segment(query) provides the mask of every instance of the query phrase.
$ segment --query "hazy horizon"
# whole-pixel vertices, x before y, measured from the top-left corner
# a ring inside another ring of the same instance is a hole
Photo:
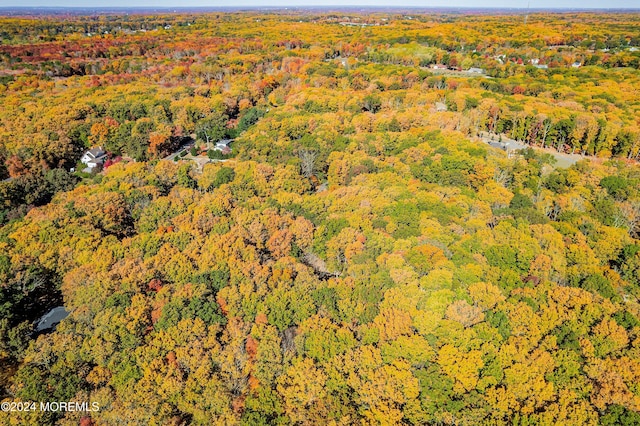
[[[350,0],[348,4],[338,0],[273,0],[269,1],[241,0],[234,2],[231,6],[228,2],[193,0],[178,2],[171,0],[139,0],[125,1],[121,0],[109,1],[92,0],[70,1],[57,1],[45,2],[41,0],[27,0],[19,2],[0,0],[0,8],[41,8],[45,9],[60,8],[160,8],[234,8],[329,7],[343,7],[400,8],[404,7],[417,8],[456,8],[489,9],[493,8],[524,9],[528,7],[532,9],[600,9],[604,10],[617,9],[638,9],[638,3],[633,0],[613,0],[607,3],[600,0],[518,0],[514,1],[504,0],[471,1],[467,0],[432,0],[428,1],[402,0],[395,2],[391,5],[387,2],[379,0]]]

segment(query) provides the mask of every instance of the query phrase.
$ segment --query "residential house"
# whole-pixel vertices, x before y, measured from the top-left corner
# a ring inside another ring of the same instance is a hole
[[[233,139],[223,139],[219,141],[218,141],[213,149],[219,151],[220,151],[224,154],[228,154],[232,151],[230,147],[229,146],[233,141]]]
[[[103,165],[107,157],[107,153],[100,147],[95,147],[85,152],[81,158],[81,162],[86,165],[88,169],[92,170],[97,167]]]

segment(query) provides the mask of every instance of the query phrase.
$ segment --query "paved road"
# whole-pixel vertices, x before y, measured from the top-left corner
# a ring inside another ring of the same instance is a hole
[[[173,161],[176,156],[185,149],[188,152],[194,146],[195,142],[196,141],[191,141],[182,146],[175,152],[161,159],[164,160],[168,160]]]

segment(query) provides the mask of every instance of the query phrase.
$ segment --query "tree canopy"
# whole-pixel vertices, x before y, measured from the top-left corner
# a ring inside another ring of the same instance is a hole
[[[3,401],[97,401],[99,412],[13,412],[0,414],[5,424],[247,424],[555,424],[582,425],[638,423],[640,408],[640,189],[638,110],[637,14],[532,14],[526,26],[518,15],[400,15],[388,13],[334,15],[293,13],[232,13],[33,18],[1,18],[0,153],[4,181],[0,183],[0,362],[13,366],[2,375]],[[94,175],[70,172],[85,149],[102,145],[114,161]],[[34,319],[61,303],[70,313],[53,331],[33,333]],[[509,155],[476,137],[482,133],[496,140],[510,138],[532,148]],[[233,137],[232,154],[205,155],[202,144]],[[568,166],[555,162],[557,152],[585,153],[585,158]],[[481,66],[490,78],[456,69]],[[181,148],[187,140],[199,148],[190,154]],[[435,63],[454,68],[442,72],[427,68]],[[532,66],[531,59],[550,65],[547,69]]]

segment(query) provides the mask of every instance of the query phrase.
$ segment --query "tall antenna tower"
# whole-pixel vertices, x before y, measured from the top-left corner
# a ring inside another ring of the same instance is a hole
[[[527,9],[524,20],[524,25],[528,24],[527,23],[528,17],[529,12],[530,0],[528,0]]]

